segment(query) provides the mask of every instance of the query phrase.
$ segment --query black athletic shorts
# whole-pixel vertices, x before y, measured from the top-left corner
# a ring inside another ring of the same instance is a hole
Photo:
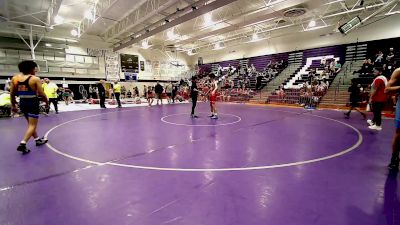
[[[29,99],[25,99],[21,98],[20,101],[20,110],[24,115],[24,116],[28,118],[28,117],[35,118],[39,118],[39,105],[40,103],[38,98]]]
[[[350,101],[350,106],[353,107],[359,107],[359,105],[358,101],[352,101],[351,103]]]

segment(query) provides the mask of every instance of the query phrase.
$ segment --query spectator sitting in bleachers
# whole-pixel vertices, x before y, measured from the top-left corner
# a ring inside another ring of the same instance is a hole
[[[328,69],[329,69],[330,72],[334,72],[335,70],[335,66],[336,64],[334,60],[332,60],[330,64]]]
[[[230,81],[230,88],[233,89],[234,87],[234,82],[232,78]]]
[[[0,107],[1,115],[4,116],[11,116],[11,97],[9,91],[9,89],[5,90],[7,91],[0,91]]]
[[[312,83],[314,79],[316,74],[316,70],[315,69],[311,69],[308,75],[308,82],[311,84]]]
[[[358,72],[361,74],[368,74],[372,73],[373,69],[373,66],[370,59],[365,59],[363,64],[361,68]]]
[[[335,66],[334,73],[337,74],[341,71],[341,67],[342,67],[341,63],[338,61],[336,61]]]
[[[325,68],[326,64],[326,59],[324,56],[321,60],[320,65],[321,67]]]
[[[322,81],[320,81],[316,87],[315,90],[316,96],[323,96],[325,94],[328,87],[327,87],[326,83],[325,83]]]
[[[374,62],[374,66],[377,67],[381,67],[383,64],[384,56],[382,51],[378,51],[378,54],[377,52],[376,57]]]
[[[279,98],[283,99],[285,96],[285,92],[283,88],[284,87],[280,87],[280,89],[276,91],[276,95],[277,94]]]
[[[390,47],[388,55],[386,57],[386,63],[389,65],[393,65],[394,63],[395,54],[394,56],[394,50],[395,49],[391,48]]]
[[[383,75],[388,79],[390,79],[391,76],[395,70],[395,67],[393,65],[389,64],[384,64],[383,67]]]

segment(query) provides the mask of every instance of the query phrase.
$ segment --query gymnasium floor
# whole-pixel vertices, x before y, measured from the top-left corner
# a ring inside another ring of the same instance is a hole
[[[31,144],[31,153],[22,157],[15,149],[25,128],[24,118],[0,120],[0,224],[64,224],[85,225],[89,224],[178,225],[378,225],[400,223],[400,208],[397,173],[389,173],[386,167],[390,154],[390,144],[394,129],[392,120],[384,120],[383,132],[370,131],[359,114],[354,113],[350,119],[344,119],[343,112],[330,110],[305,111],[304,109],[255,106],[240,104],[218,104],[220,120],[214,122],[207,117],[208,105],[202,102],[198,109],[201,119],[190,119],[188,115],[190,108],[188,104],[67,112],[41,118],[40,133],[48,135],[49,145],[36,148]]]

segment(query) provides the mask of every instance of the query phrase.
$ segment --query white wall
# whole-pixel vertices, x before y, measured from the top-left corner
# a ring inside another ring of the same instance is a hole
[[[400,18],[400,14],[397,14],[364,27],[361,27],[351,32],[345,36],[339,33],[333,35],[321,37],[321,35],[333,32],[334,27],[330,27],[308,32],[294,32],[293,28],[274,33],[271,39],[253,43],[239,43],[232,47],[228,47],[224,49],[216,51],[210,50],[192,57],[190,63],[195,65],[197,62],[197,57],[203,57],[204,63],[208,63],[256,56],[272,54],[306,49],[350,43],[358,42],[391,38],[400,37],[400,29],[399,24]],[[366,22],[366,24],[373,21],[371,20]]]

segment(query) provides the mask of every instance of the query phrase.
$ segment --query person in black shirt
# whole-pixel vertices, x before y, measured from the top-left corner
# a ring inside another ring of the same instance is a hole
[[[174,85],[172,91],[172,95],[171,99],[172,97],[172,102],[175,103],[175,99],[177,95],[178,90],[178,86],[176,85]]]
[[[199,118],[197,117],[199,116],[195,115],[195,109],[197,104],[198,92],[199,92],[197,86],[197,79],[195,75],[194,77],[192,77],[191,95],[192,103],[191,118]]]
[[[373,66],[370,59],[365,59],[363,64],[361,68],[358,72],[362,74],[369,74],[373,72]]]
[[[159,104],[159,100],[161,100],[161,106],[162,104],[162,94],[164,89],[163,88],[161,84],[160,85],[158,81],[155,87],[155,90],[157,102],[157,106]]]
[[[105,103],[106,94],[104,86],[105,81],[103,80],[99,80],[101,81],[97,84],[98,92],[100,100],[100,107],[102,108],[106,108]]]
[[[359,109],[358,106],[358,105],[361,100],[360,88],[357,84],[353,78],[351,81],[351,85],[348,90],[349,93],[350,91],[350,108],[348,112],[346,114],[345,112],[346,118],[349,118],[350,116],[351,111],[354,110],[358,111],[363,117],[365,120],[366,118],[366,114]]]

